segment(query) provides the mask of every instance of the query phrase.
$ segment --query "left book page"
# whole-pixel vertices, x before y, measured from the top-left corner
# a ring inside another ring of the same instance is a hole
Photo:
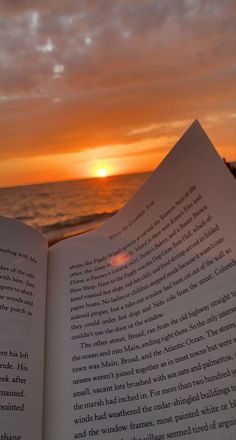
[[[47,243],[37,231],[19,222],[5,218],[0,217],[0,440],[42,440],[43,373],[44,361],[44,344],[45,310],[47,267]]]

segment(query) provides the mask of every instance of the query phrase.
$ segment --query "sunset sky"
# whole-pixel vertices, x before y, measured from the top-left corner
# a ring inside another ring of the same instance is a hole
[[[236,0],[5,0],[0,0],[0,174],[0,187],[97,176],[101,168],[109,174],[124,174],[154,169],[195,118],[198,118],[220,154],[230,161],[236,161],[236,86],[235,82],[236,62],[235,52],[236,38]]]

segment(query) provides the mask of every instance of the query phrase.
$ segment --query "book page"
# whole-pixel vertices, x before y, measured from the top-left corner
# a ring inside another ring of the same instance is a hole
[[[99,229],[83,236],[67,240],[51,248],[49,259],[50,272],[48,305],[47,362],[47,382],[45,432],[46,440],[82,439],[143,440],[163,440],[179,438],[208,440],[235,439],[235,377],[236,373],[235,350],[235,241],[236,199],[235,182],[199,125],[195,122],[156,171],[126,207]]]
[[[10,219],[0,217],[0,440],[42,440],[43,375],[44,361],[44,342],[46,283],[47,249],[47,243],[41,235],[30,227]]]

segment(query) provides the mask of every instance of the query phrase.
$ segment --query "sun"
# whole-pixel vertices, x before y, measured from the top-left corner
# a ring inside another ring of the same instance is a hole
[[[99,169],[98,169],[97,173],[98,177],[102,178],[106,177],[108,173],[106,169],[105,168],[101,168]]]
[[[91,171],[90,173],[92,177],[97,178],[104,178],[112,175],[113,169],[113,168],[111,165],[99,160],[100,161],[94,161],[91,165]]]

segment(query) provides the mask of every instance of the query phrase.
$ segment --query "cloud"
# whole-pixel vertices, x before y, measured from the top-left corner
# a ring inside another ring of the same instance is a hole
[[[167,124],[168,123],[161,123],[163,124],[157,123],[152,123],[142,127],[138,127],[132,130],[127,134],[129,135],[134,135],[146,133],[151,132],[158,130],[162,130],[162,132],[167,130],[178,128],[183,128],[190,124],[191,122],[191,120],[182,120],[180,121],[173,121]]]
[[[0,0],[0,37],[1,41],[0,72],[1,147],[0,158],[32,156],[85,150],[107,144],[130,143],[144,139],[151,131],[157,137],[176,134],[188,119],[214,114],[235,112],[234,58],[235,26],[235,2],[230,0],[197,0],[147,0],[140,2],[133,0],[66,0],[39,1],[29,0]],[[174,126],[178,120],[180,126]]]

